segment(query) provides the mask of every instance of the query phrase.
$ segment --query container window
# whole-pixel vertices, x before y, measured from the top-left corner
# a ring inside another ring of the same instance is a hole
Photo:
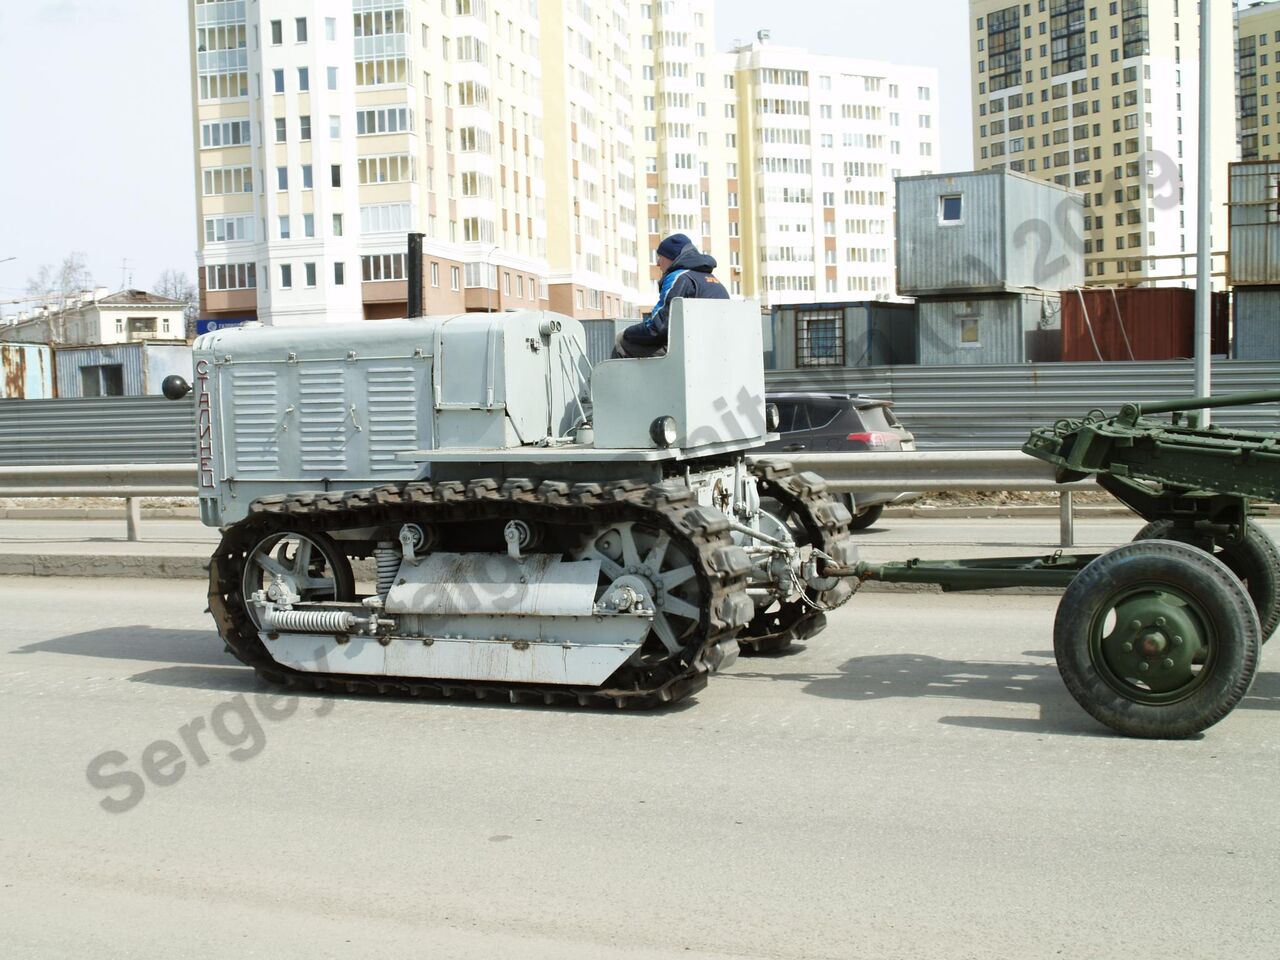
[[[941,223],[962,223],[963,211],[963,200],[962,195],[948,195],[940,197],[940,209],[939,218]]]
[[[844,366],[843,310],[805,310],[797,312],[796,337],[797,367],[828,366]]]

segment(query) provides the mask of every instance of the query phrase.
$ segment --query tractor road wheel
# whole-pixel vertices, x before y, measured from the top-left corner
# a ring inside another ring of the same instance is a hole
[[[853,517],[848,526],[854,530],[861,530],[869,528],[877,522],[883,514],[884,506],[880,504],[859,509],[855,509],[853,496],[846,496],[846,503]]]
[[[1256,672],[1260,642],[1257,615],[1242,584],[1224,563],[1196,548],[1173,541],[1151,540],[1130,543],[1095,559],[1072,582],[1059,603],[1054,632],[1055,657],[1067,690],[1088,713],[1118,732],[1134,737],[1176,739],[1189,738],[1224,718],[1246,694]]]
[[[1256,609],[1261,626],[1260,642],[1266,643],[1280,624],[1280,550],[1268,534],[1252,521],[1247,521],[1246,536],[1243,541],[1215,548],[1214,555],[1225,563],[1243,583]],[[1171,520],[1158,520],[1147,524],[1134,536],[1134,541],[1158,539],[1178,540],[1177,529]]]

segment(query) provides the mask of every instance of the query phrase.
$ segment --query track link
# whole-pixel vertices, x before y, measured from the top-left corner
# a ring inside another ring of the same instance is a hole
[[[412,482],[346,492],[297,494],[256,500],[245,519],[227,529],[210,565],[209,607],[229,651],[267,681],[283,685],[346,693],[506,700],[513,702],[647,708],[679,700],[705,687],[710,666],[704,656],[714,644],[734,638],[755,613],[745,588],[750,562],[744,551],[732,543],[724,516],[696,504],[691,491],[676,482],[651,485],[633,481],[576,484],[483,478],[467,482]],[[302,672],[276,663],[262,642],[241,594],[244,568],[255,542],[275,532],[330,533],[344,529],[411,522],[438,523],[497,520],[513,518],[599,530],[613,523],[635,521],[665,530],[686,549],[696,569],[703,597],[699,627],[683,651],[655,664],[624,665],[600,688],[420,678],[400,678]]]
[[[813,472],[795,473],[791,464],[784,460],[763,459],[751,462],[751,471],[757,481],[760,497],[778,500],[785,516],[793,516],[802,527],[808,542],[844,567],[856,565],[858,553],[850,531],[852,516],[843,502],[827,493],[825,480]],[[860,581],[843,577],[833,588],[823,591],[807,590],[805,599],[780,602],[776,607],[758,613],[739,638],[744,651],[756,653],[776,652],[787,648],[794,642],[815,636],[826,627],[825,613],[846,603],[857,589]]]

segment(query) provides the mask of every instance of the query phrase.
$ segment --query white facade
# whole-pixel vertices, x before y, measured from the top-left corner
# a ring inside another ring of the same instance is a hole
[[[805,50],[777,47],[762,39],[734,51],[741,179],[743,257],[757,265],[755,275],[745,266],[744,293],[759,296],[765,305],[895,298],[894,221],[894,177],[935,173],[939,158],[938,75],[936,69],[815,55]]]
[[[68,302],[63,309],[39,309],[8,318],[10,323],[0,326],[0,340],[78,345],[108,345],[154,340],[185,340],[185,306],[182,302],[135,290],[125,290],[111,295],[105,287],[83,293]]]

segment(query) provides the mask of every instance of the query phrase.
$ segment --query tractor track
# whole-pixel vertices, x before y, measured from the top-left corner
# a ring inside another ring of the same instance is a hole
[[[734,638],[751,620],[755,610],[744,588],[751,563],[743,550],[732,543],[724,516],[695,503],[693,492],[676,483],[647,484],[634,481],[574,484],[520,480],[479,479],[467,482],[411,482],[343,492],[286,495],[255,500],[248,517],[223,531],[223,538],[210,563],[209,609],[230,652],[270,683],[344,693],[507,700],[511,702],[649,708],[679,700],[705,687],[709,668],[704,656],[712,645]],[[699,626],[692,641],[678,653],[653,665],[624,665],[600,688],[457,680],[310,673],[283,666],[272,658],[248,613],[241,591],[245,566],[251,550],[264,536],[279,532],[330,533],[342,529],[414,522],[423,524],[517,519],[598,529],[613,523],[633,521],[665,530],[683,547],[695,567],[702,596]]]

